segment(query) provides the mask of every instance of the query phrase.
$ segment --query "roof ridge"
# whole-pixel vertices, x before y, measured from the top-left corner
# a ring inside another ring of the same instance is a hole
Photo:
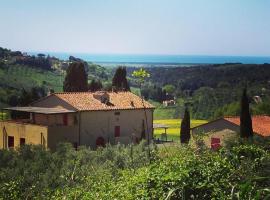
[[[252,119],[254,117],[270,117],[270,115],[265,114],[261,114],[259,115],[251,115]],[[240,118],[240,116],[223,116],[223,118]]]
[[[237,118],[241,116],[234,116],[230,115],[232,116],[223,116],[223,118]]]

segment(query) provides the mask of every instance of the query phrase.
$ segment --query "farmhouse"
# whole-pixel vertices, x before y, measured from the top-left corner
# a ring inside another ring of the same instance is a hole
[[[240,117],[224,117],[199,126],[194,127],[191,129],[192,133],[192,134],[209,133],[209,137],[206,142],[206,144],[210,146],[210,144],[214,141],[220,141],[221,146],[223,143],[225,138],[234,137],[238,136],[237,135],[240,131]],[[252,119],[253,132],[257,135],[263,137],[270,137],[270,116],[263,115],[259,115],[257,116],[253,116]]]
[[[108,143],[115,144],[119,142],[125,144],[133,142],[137,142],[143,138],[151,140],[153,136],[153,113],[154,107],[150,104],[134,94],[130,92],[102,92],[100,91],[94,93],[88,92],[53,93],[26,107],[13,107],[4,109],[12,112],[12,120],[4,121],[0,122],[0,148],[11,148],[25,144],[40,144],[47,148],[54,149],[59,142],[70,142],[76,147],[80,145],[84,145],[93,148]]]

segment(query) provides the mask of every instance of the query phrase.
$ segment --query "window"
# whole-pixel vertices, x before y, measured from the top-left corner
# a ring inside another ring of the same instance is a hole
[[[113,114],[117,115],[120,115],[120,112],[116,112]]]
[[[216,150],[220,148],[221,146],[220,141],[221,143],[220,138],[217,138],[211,137],[211,149]]]
[[[68,116],[69,115],[65,114],[63,116],[63,123],[66,127],[68,124]]]
[[[8,136],[8,148],[13,148],[14,146],[14,137],[12,136]]]
[[[26,145],[25,144],[25,138],[20,138],[20,146]]]
[[[115,137],[120,137],[120,126],[115,126],[115,135],[114,133]]]

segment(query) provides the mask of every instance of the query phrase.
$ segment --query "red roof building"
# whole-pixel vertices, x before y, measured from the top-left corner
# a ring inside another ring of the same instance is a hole
[[[204,133],[211,132],[215,132],[225,130],[230,130],[236,132],[240,132],[240,117],[238,116],[229,116],[231,117],[226,117],[214,120],[196,127],[193,127],[192,130],[193,133],[202,132],[206,132]],[[253,132],[258,135],[265,137],[270,137],[270,116],[264,115],[254,115],[256,116],[252,116],[252,120]]]
[[[264,137],[269,137],[270,135],[270,116],[264,115],[256,115],[258,116],[253,116],[252,119],[253,132]],[[239,126],[240,126],[240,117],[225,117],[224,119]]]

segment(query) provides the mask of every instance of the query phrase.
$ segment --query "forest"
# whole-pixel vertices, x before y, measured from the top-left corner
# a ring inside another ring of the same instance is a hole
[[[256,65],[251,65],[236,63],[226,63],[228,64],[214,65],[203,65],[188,67],[158,67],[145,68],[152,75],[147,81],[142,90],[145,97],[160,103],[164,100],[173,98],[172,96],[177,98],[177,104],[174,108],[173,118],[180,118],[185,104],[190,105],[192,117],[195,119],[211,119],[226,115],[238,115],[240,110],[239,101],[243,88],[247,86],[253,113],[254,114],[270,114],[270,64]],[[260,102],[255,102],[254,98],[255,96],[259,97]],[[128,73],[131,73],[135,68],[128,68]],[[136,83],[131,80],[131,85],[136,87]]]

